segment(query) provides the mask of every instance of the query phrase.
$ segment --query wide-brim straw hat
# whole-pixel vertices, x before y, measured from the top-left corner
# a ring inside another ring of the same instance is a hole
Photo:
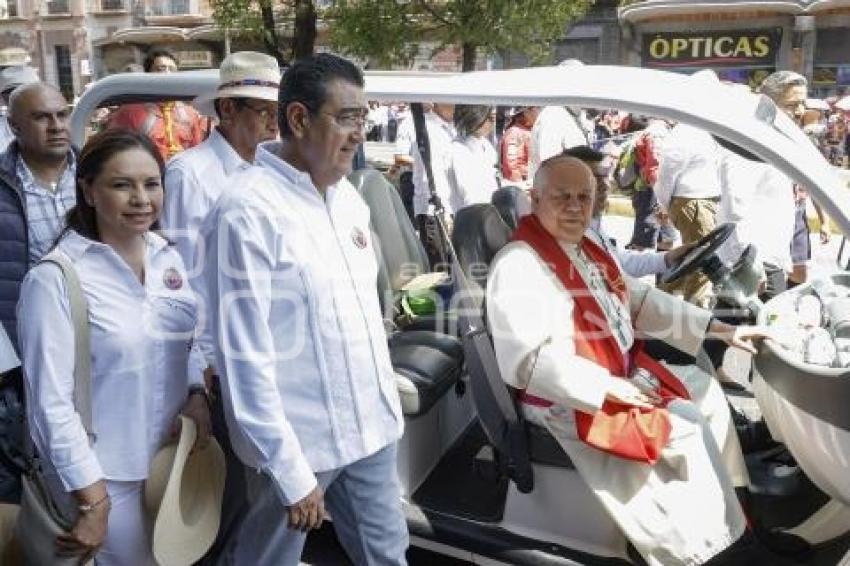
[[[280,69],[276,59],[266,54],[248,51],[234,53],[224,59],[220,67],[220,79],[219,84],[214,92],[206,93],[193,100],[192,104],[202,114],[217,118],[214,106],[214,100],[222,98],[247,98],[271,101],[277,102],[279,85],[281,77]]]
[[[181,431],[178,443],[166,445],[157,453],[152,462],[149,475],[145,483],[145,505],[148,516],[153,522],[152,537],[153,554],[159,564],[172,566],[191,565],[201,558],[212,545],[219,530],[226,472],[224,454],[215,439],[211,437],[206,449],[191,451],[198,433],[194,421],[181,415]]]

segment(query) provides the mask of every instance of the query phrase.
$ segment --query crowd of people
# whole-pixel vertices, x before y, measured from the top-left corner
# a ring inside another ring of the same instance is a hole
[[[42,460],[51,496],[73,525],[55,541],[57,554],[108,566],[156,564],[156,548],[145,513],[145,481],[157,452],[180,435],[181,415],[195,423],[197,453],[221,444],[228,471],[217,539],[206,559],[217,564],[298,564],[307,532],[320,526],[328,510],[344,549],[355,564],[404,564],[408,540],[396,470],[396,451],[404,427],[376,284],[378,267],[368,208],[346,177],[364,140],[395,140],[401,193],[426,245],[437,211],[450,217],[473,203],[488,203],[499,186],[513,185],[529,194],[529,206],[512,243],[498,256],[488,284],[487,310],[502,375],[519,394],[528,419],[550,430],[636,549],[649,564],[705,562],[738,544],[750,545],[739,488],[747,486],[746,470],[721,390],[708,376],[675,376],[643,355],[636,332],[656,333],[674,319],[685,336],[658,336],[693,354],[706,338],[751,351],[762,330],[731,326],[710,316],[710,283],[697,276],[670,290],[694,305],[633,279],[664,272],[720,221],[737,221],[736,250],[755,245],[769,295],[806,278],[793,268],[809,258],[804,192],[771,167],[722,146],[716,139],[691,127],[609,111],[526,107],[512,109],[505,132],[495,132],[496,108],[476,105],[425,105],[434,199],[409,108],[367,102],[362,71],[345,59],[326,53],[295,62],[282,73],[273,57],[242,51],[223,60],[217,90],[194,101],[124,105],[79,150],[70,144],[68,104],[60,92],[24,71],[0,73],[0,93],[8,102],[9,145],[0,155],[0,353],[6,381],[25,391],[27,432]],[[55,258],[69,261],[78,275],[88,314],[92,430],[84,426],[75,389],[79,361],[73,354],[81,330],[72,317],[74,295]],[[635,208],[635,230],[629,245],[611,243],[600,222],[610,187],[628,190]],[[799,75],[782,71],[766,79],[761,91],[802,126],[806,83]],[[591,421],[624,408],[643,408],[638,445],[612,446]],[[146,73],[176,70],[173,54],[154,50],[145,61]],[[18,476],[8,469],[0,484],[6,502],[19,498]],[[602,328],[609,339],[587,342],[583,334]],[[629,379],[638,368],[650,375],[642,386]],[[705,503],[694,524],[693,500]],[[590,312],[600,328],[585,327]]]

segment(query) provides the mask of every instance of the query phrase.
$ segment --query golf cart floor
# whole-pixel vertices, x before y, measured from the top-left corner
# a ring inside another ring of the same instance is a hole
[[[486,437],[477,421],[468,427],[455,443],[444,455],[436,467],[412,497],[412,502],[424,510],[437,512],[460,518],[489,523],[499,522],[503,515],[508,485],[508,479],[496,473],[497,466],[488,455],[493,453],[489,448]]]

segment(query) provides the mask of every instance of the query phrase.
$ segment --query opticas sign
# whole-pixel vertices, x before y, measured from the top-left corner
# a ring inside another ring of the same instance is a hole
[[[774,66],[777,51],[781,41],[782,28],[766,30],[688,33],[666,33],[644,34],[642,55],[645,67],[687,67]]]

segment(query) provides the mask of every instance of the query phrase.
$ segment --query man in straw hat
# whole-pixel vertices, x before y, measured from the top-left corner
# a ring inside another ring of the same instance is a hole
[[[190,271],[201,270],[194,260],[194,250],[200,225],[229,183],[232,175],[251,166],[258,143],[276,139],[278,135],[277,116],[277,95],[280,78],[280,71],[276,60],[269,55],[248,51],[232,53],[221,63],[219,83],[215,91],[199,96],[192,103],[201,114],[218,119],[219,123],[204,142],[178,155],[168,163],[165,176],[165,200],[161,221],[170,234]]]
[[[254,166],[231,182],[240,189],[225,191],[201,231],[206,250],[204,281],[210,309],[210,327],[217,345],[216,369],[220,372],[231,441],[242,462],[259,473],[246,474],[250,510],[227,545],[222,563],[239,565],[298,565],[307,531],[320,527],[327,507],[340,540],[354,564],[404,564],[408,538],[396,468],[397,442],[404,426],[376,288],[377,266],[368,208],[347,178],[355,151],[364,140],[368,112],[362,72],[352,62],[326,53],[295,61],[282,77],[279,99],[280,141],[260,144]]]
[[[223,192],[231,184],[234,175],[252,166],[257,144],[277,138],[277,96],[280,74],[278,63],[273,57],[257,52],[245,51],[231,54],[221,63],[219,84],[214,91],[199,96],[192,103],[201,114],[218,119],[218,125],[204,142],[179,154],[168,163],[165,175],[165,197],[161,222],[174,242],[190,273],[200,274],[205,269],[201,261],[195,262],[195,247],[200,226]],[[220,541],[224,541],[244,508],[244,476],[241,464],[232,452],[225,423],[218,380],[213,377],[210,382],[214,400],[212,410],[214,433],[225,450],[228,466],[226,497],[222,517]],[[200,339],[200,346],[213,366],[212,346]]]

